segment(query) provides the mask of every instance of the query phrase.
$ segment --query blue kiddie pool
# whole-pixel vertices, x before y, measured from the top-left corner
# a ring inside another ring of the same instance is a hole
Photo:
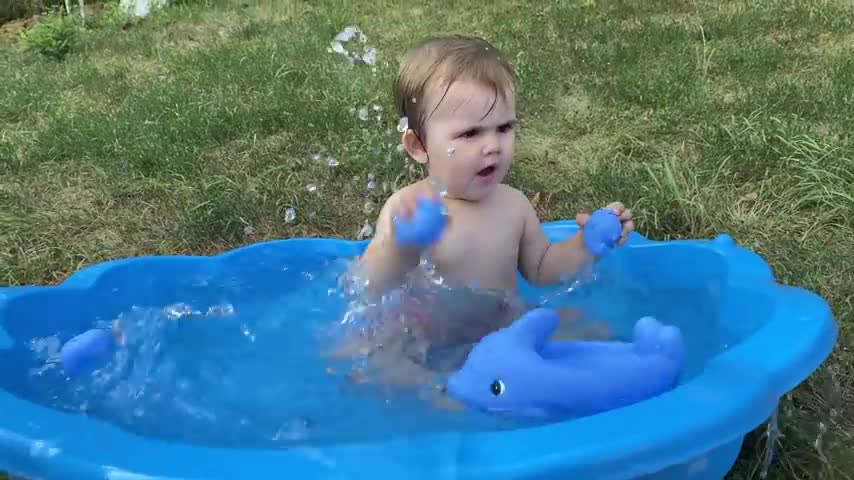
[[[254,244],[213,257],[163,256],[115,260],[83,269],[58,286],[0,289],[0,470],[31,478],[62,479],[415,479],[722,479],[732,466],[746,434],[771,417],[781,397],[807,378],[831,353],[838,331],[827,303],[809,291],[777,283],[767,263],[723,234],[713,240],[653,241],[635,233],[626,247],[615,250],[598,264],[595,279],[564,295],[565,286],[539,290],[523,283],[522,291],[534,304],[547,297],[550,305],[571,306],[609,324],[617,338],[630,338],[637,319],[648,316],[680,330],[686,355],[677,386],[657,396],[600,413],[561,420],[520,418],[470,409],[438,408],[420,385],[360,383],[353,361],[323,354],[349,308],[337,282],[340,275],[368,243],[327,239],[292,239]],[[101,360],[71,376],[61,367],[61,347],[91,328],[108,329],[116,319],[122,327],[113,334],[121,346],[101,345]],[[547,235],[556,242],[576,232],[574,221],[544,224]]]

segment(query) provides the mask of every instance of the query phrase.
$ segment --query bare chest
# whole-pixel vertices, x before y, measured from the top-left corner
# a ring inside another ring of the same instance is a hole
[[[455,281],[483,288],[515,289],[518,266],[519,245],[523,227],[521,219],[497,205],[488,207],[449,203],[448,207],[451,220],[448,228],[442,240],[433,252],[433,259],[437,267],[443,275]]]

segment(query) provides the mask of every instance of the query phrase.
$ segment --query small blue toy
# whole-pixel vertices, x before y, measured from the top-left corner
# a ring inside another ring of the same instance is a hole
[[[583,233],[586,246],[595,256],[600,257],[609,251],[618,242],[622,232],[622,226],[619,218],[613,210],[609,209],[599,209],[593,213],[584,228]]]
[[[541,308],[529,312],[511,325],[484,337],[471,351],[462,367],[448,378],[447,389],[451,396],[472,408],[492,413],[507,413],[538,417],[557,415],[581,417],[625,406],[665,393],[677,385],[684,365],[684,347],[680,330],[673,326],[666,326],[651,317],[641,318],[634,327],[634,342],[567,341],[548,341],[560,322],[557,312]]]
[[[447,224],[448,218],[443,205],[437,200],[425,197],[420,197],[417,202],[416,210],[412,218],[408,220],[403,218],[395,217],[396,240],[400,246],[424,248],[432,245],[439,239]]]
[[[112,331],[108,329],[96,328],[87,331],[74,337],[63,345],[60,351],[60,360],[63,371],[68,375],[74,376],[89,369],[101,361],[112,352],[116,344]]]

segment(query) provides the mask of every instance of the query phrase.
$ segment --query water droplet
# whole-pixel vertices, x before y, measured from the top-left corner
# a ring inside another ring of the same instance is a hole
[[[321,158],[321,153],[319,152],[311,152],[310,155],[311,159],[315,161],[319,161]]]
[[[409,128],[408,125],[408,117],[404,116],[399,119],[399,123],[397,129],[399,133],[403,133],[404,132]],[[400,146],[402,150],[403,145],[401,144]]]
[[[369,48],[362,57],[362,59],[366,64],[371,65],[375,65],[377,57],[377,53],[375,48]]]
[[[316,192],[318,188],[316,184],[312,183],[310,183],[306,185],[306,188],[308,192]]]
[[[449,159],[453,159],[455,155],[455,147],[454,145],[450,145],[447,150],[448,157]]]
[[[303,417],[297,417],[287,421],[282,424],[273,437],[274,441],[284,440],[291,441],[303,440],[307,437],[314,423]]]
[[[448,187],[440,180],[432,176],[431,180],[431,184],[434,190],[443,198],[447,195],[447,191]]]
[[[291,207],[286,210],[284,215],[284,219],[286,223],[291,223],[295,221],[296,217],[296,211],[295,209]]]
[[[235,311],[234,306],[230,304],[223,304],[221,305],[216,305],[209,307],[207,314],[209,315],[222,316],[230,316],[234,315]]]
[[[241,334],[248,338],[251,342],[255,342],[256,338],[255,334],[254,334],[248,326],[245,323],[240,325]]]
[[[417,104],[417,100],[416,97],[412,97],[411,99],[411,103],[415,104],[416,102]]]
[[[359,119],[363,121],[367,121],[369,116],[368,107],[366,106],[361,106],[358,111],[358,115]]]
[[[167,319],[171,320],[175,320],[192,315],[193,312],[192,307],[186,304],[180,303],[179,304],[169,305],[164,308],[164,312]]]
[[[348,42],[352,40],[354,36],[362,32],[358,26],[347,26],[343,31],[339,33],[335,36],[334,40],[340,42]]]
[[[361,240],[372,237],[374,233],[373,227],[367,221],[361,228],[357,235],[357,239]]]
[[[327,161],[327,165],[331,168],[335,168],[336,167],[340,164],[336,159],[332,157],[328,157]]]
[[[375,207],[374,206],[373,202],[369,201],[367,201],[364,205],[363,209],[364,213],[369,214],[373,212]]]

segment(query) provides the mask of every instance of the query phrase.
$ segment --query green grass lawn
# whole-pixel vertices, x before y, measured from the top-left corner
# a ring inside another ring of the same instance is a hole
[[[292,1],[172,8],[128,28],[95,28],[78,37],[64,62],[38,58],[21,50],[10,36],[0,40],[0,220],[0,284],[51,283],[90,263],[127,255],[188,253],[207,254],[266,239],[300,236],[356,237],[394,188],[423,174],[401,156],[390,89],[400,55],[416,39],[441,30],[481,34],[503,49],[520,72],[520,133],[517,161],[509,181],[532,197],[544,220],[563,219],[619,198],[636,212],[639,232],[657,239],[706,238],[725,231],[769,260],[781,281],[813,289],[829,300],[842,327],[840,344],[829,363],[784,401],[780,411],[779,458],[768,479],[826,479],[854,477],[852,355],[846,348],[854,318],[854,9],[847,0],[586,2],[499,2],[475,9],[460,2],[433,2],[431,7],[398,6],[395,2],[326,2],[321,5]],[[378,54],[376,65],[350,65],[343,56],[327,50],[333,37],[347,25],[359,25]],[[731,479],[759,478],[764,442],[746,449]],[[368,121],[358,118],[362,107],[367,105]]]

